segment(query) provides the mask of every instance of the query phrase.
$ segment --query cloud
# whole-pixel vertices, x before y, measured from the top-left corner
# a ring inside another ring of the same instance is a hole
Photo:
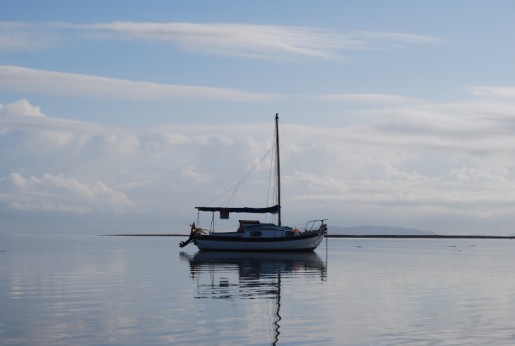
[[[473,168],[464,166],[456,169],[452,169],[444,174],[433,176],[417,172],[410,172],[397,169],[384,162],[384,167],[388,173],[378,178],[357,177],[352,179],[338,179],[332,176],[322,176],[304,173],[296,172],[313,193],[309,195],[299,195],[295,197],[303,200],[310,199],[316,203],[326,205],[330,203],[346,209],[351,213],[362,207],[366,207],[370,210],[377,210],[381,213],[400,212],[408,216],[423,215],[429,211],[435,215],[459,215],[469,218],[489,219],[515,212],[515,195],[513,191],[515,184],[508,178],[511,174],[506,167],[495,169],[487,167]]]
[[[369,32],[363,31],[361,32],[355,32],[354,35],[363,39],[368,39],[372,41],[394,42],[399,43],[437,43],[441,41],[440,39],[435,37],[424,35],[419,35],[407,33],[391,32]]]
[[[475,220],[479,223],[499,226],[496,220],[510,220],[515,213],[515,164],[512,159],[515,152],[513,102],[505,98],[472,95],[469,99],[454,102],[440,103],[421,100],[406,103],[392,102],[386,107],[363,103],[356,122],[337,127],[312,126],[285,123],[281,126],[283,137],[283,173],[285,212],[299,221],[307,213],[303,206],[309,198],[336,225],[361,221],[366,223],[402,225],[431,229],[431,222],[438,218],[440,231],[453,231],[450,219]],[[38,210],[50,213],[58,211],[87,214],[136,212],[146,218],[187,217],[195,206],[225,193],[251,171],[253,176],[238,191],[238,203],[265,205],[269,161],[259,161],[272,145],[272,124],[188,125],[177,124],[135,129],[109,128],[96,124],[74,122],[49,116],[27,116],[20,113],[0,116],[0,125],[11,132],[0,132],[0,155],[2,162],[0,184],[0,210],[26,212]],[[11,103],[25,106],[11,109],[39,109],[28,101]]]
[[[25,93],[33,93],[66,97],[72,97],[123,100],[134,101],[159,101],[212,100],[238,102],[269,102],[283,100],[298,100],[311,99],[315,101],[330,101],[369,104],[373,103],[378,104],[411,103],[419,101],[415,99],[399,95],[372,93],[341,93],[314,95],[261,93],[227,88],[216,88],[201,86],[191,86],[171,84],[162,84],[150,82],[129,80],[54,71],[39,70],[14,66],[0,65],[0,89],[21,91]],[[20,114],[36,116],[42,115],[37,108],[28,110],[26,100],[21,100],[16,104],[10,105],[0,109],[0,114]],[[50,85],[47,80],[53,80]]]
[[[125,212],[133,209],[134,204],[124,193],[112,188],[100,181],[85,182],[77,179],[64,176],[64,174],[54,174],[46,173],[39,177],[33,175],[29,176],[25,176],[18,172],[13,172],[8,175],[7,179],[1,179],[2,185],[9,185],[1,190],[10,190],[10,194],[2,194],[4,201],[8,203],[13,209],[29,211],[65,212],[84,213],[93,211],[114,212],[118,213]]]
[[[375,214],[374,219],[388,220],[390,216],[403,214],[416,222],[422,222],[429,214],[448,221],[454,216],[470,219],[494,221],[498,216],[502,219],[515,211],[515,165],[511,159],[515,153],[515,142],[513,135],[515,128],[515,98],[501,97],[496,93],[492,95],[482,94],[480,98],[474,96],[464,101],[443,103],[420,100],[413,102],[394,102],[387,107],[376,108],[373,103],[366,104],[358,111],[362,118],[358,122],[337,128],[305,127],[298,125],[288,127],[288,131],[295,131],[297,154],[314,159],[315,165],[309,165],[309,160],[297,166],[295,176],[301,177],[317,204],[333,204],[353,215],[363,212],[362,216],[369,220],[369,214]],[[286,180],[293,184],[295,177]],[[299,194],[296,198],[306,199]]]
[[[341,101],[357,103],[381,103],[385,104],[394,103],[406,103],[415,102],[418,100],[403,96],[387,94],[369,93],[341,93],[339,94],[327,94],[319,96],[321,100],[334,101]]]
[[[341,94],[307,95],[256,93],[226,88],[214,88],[198,86],[187,86],[127,80],[52,71],[38,70],[13,66],[0,66],[0,87],[9,90],[16,90],[28,93],[34,93],[67,97],[77,97],[141,101],[158,101],[207,99],[224,101],[247,102],[259,102],[290,99],[294,100],[309,98],[322,101],[342,101],[356,103],[378,103],[383,104],[416,102],[416,100],[403,96],[384,94]],[[0,114],[10,114],[40,116],[44,116],[36,106],[29,110],[27,100],[20,100],[15,104],[0,106]],[[51,85],[47,84],[48,79],[53,81]]]
[[[364,44],[360,41],[344,35],[320,29],[297,27],[238,24],[216,23],[210,24],[188,23],[156,23],[115,22],[111,23],[101,23],[81,26],[89,30],[100,30],[110,34],[129,39],[170,42],[185,50],[222,55],[228,55],[262,59],[273,59],[293,57],[297,56],[310,58],[335,59],[339,57],[338,50],[356,49]]]
[[[479,97],[474,93],[472,98],[463,101],[442,103],[422,101],[394,104],[388,107],[376,108],[372,107],[364,108],[359,112],[364,119],[363,124],[355,127],[350,136],[355,139],[372,143],[381,143],[399,147],[402,151],[403,146],[422,151],[448,152],[482,159],[497,158],[515,152],[515,142],[512,137],[515,129],[515,98],[482,95]]]
[[[149,101],[172,100],[185,100],[204,99],[239,102],[271,100],[275,98],[271,94],[247,92],[228,88],[218,88],[169,84],[162,84],[150,82],[127,80],[61,72],[31,69],[21,67],[0,65],[0,88],[11,91],[15,90],[30,93],[36,93],[48,95],[55,95],[69,97],[78,97],[125,100],[142,100]],[[50,79],[52,83],[48,83]]]
[[[54,150],[61,147],[68,146],[71,148],[82,145],[96,135],[100,134],[105,135],[106,130],[103,126],[96,124],[60,118],[46,116],[41,110],[39,106],[32,105],[27,99],[22,99],[9,104],[0,104],[0,134],[17,133],[19,135],[10,138],[12,144],[18,139],[24,145],[31,145],[36,147],[40,150]],[[28,139],[23,136],[22,134],[26,135]]]
[[[494,97],[507,98],[513,100],[515,99],[515,87],[481,87],[477,86],[479,87],[474,87],[470,88],[473,94],[479,96]]]
[[[186,23],[170,22],[166,23],[144,22],[114,22],[110,23],[100,23],[80,26],[88,30],[98,30],[127,39],[158,41],[170,42],[186,50],[223,55],[241,56],[250,58],[265,59],[289,59],[297,57],[320,59],[338,60],[344,57],[343,52],[367,49],[374,47],[383,47],[391,42],[408,44],[415,43],[434,43],[440,41],[433,37],[404,33],[359,32],[343,33],[317,28],[306,27],[217,23]]]
[[[405,33],[373,32],[355,32],[343,33],[319,28],[292,26],[222,23],[152,22],[117,22],[84,24],[56,23],[33,24],[5,22],[0,24],[0,46],[7,50],[37,49],[37,42],[55,42],[67,36],[84,39],[105,40],[123,40],[165,42],[187,51],[218,55],[233,56],[256,59],[279,60],[288,60],[301,58],[331,60],[341,60],[350,51],[390,48],[400,44],[432,44],[440,40],[434,37]],[[49,45],[47,44],[39,44],[40,49]]]
[[[194,165],[185,165],[181,170],[180,174],[184,177],[191,178],[197,182],[206,182],[212,179],[213,178],[208,175],[199,173]]]
[[[41,111],[40,107],[31,105],[29,101],[25,99],[22,99],[10,104],[4,105],[0,103],[0,116],[20,116],[39,117],[43,117],[45,116]]]
[[[7,52],[31,52],[41,50],[51,46],[55,43],[52,36],[43,34],[34,25],[26,23],[14,22],[0,22],[0,52],[4,53]]]

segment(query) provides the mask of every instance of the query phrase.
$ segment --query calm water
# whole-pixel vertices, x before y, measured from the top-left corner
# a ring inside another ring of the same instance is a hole
[[[0,237],[0,345],[268,345],[515,345],[515,240],[472,240],[330,239],[313,254],[271,254],[251,255],[199,253],[193,245],[181,250],[177,245],[183,238],[167,237],[30,236],[4,236]]]

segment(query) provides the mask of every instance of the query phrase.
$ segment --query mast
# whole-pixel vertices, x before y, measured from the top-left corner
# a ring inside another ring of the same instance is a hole
[[[277,163],[276,161],[277,173],[277,203],[279,207],[278,214],[278,226],[281,226],[281,187],[280,166],[280,160],[279,139],[279,122],[278,124],[279,118],[278,113],[276,113],[275,121],[276,143],[276,157]]]

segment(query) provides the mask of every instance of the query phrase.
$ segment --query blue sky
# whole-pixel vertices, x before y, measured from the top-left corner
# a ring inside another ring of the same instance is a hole
[[[0,5],[0,229],[4,233],[63,232],[86,233],[183,231],[196,217],[194,207],[224,193],[250,171],[255,171],[234,203],[260,206],[267,203],[262,192],[268,178],[266,166],[257,162],[270,147],[274,113],[280,113],[283,137],[283,222],[297,225],[311,217],[327,217],[330,225],[349,226],[366,224],[413,227],[445,234],[485,234],[508,235],[515,232],[515,133],[515,2],[509,1],[266,1],[247,2],[231,1],[3,1]]]

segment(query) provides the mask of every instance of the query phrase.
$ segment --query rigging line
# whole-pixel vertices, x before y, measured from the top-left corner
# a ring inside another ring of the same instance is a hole
[[[276,177],[276,173],[277,172],[273,171],[275,159],[275,152],[276,152],[275,148],[276,144],[275,139],[272,143],[272,146],[270,150],[273,150],[271,155],[270,156],[269,176],[268,177],[268,188],[267,192],[266,205],[272,205],[277,204],[276,201],[276,195],[275,197],[276,192],[275,187],[277,185],[274,185],[273,189],[273,193],[272,200],[270,200],[270,194],[272,183],[272,176]],[[268,220],[269,215],[265,213],[265,219]],[[273,215],[271,215],[269,219],[273,219]],[[274,179],[274,184],[277,184],[276,183]],[[274,130],[274,135],[275,133],[275,128]]]
[[[228,194],[231,194],[231,196],[227,198],[226,203],[224,204],[228,205],[232,198],[234,201],[234,196],[237,191],[242,184],[251,176],[253,172],[264,160],[270,153],[273,149],[273,147],[268,150],[254,166],[252,166],[248,173],[237,183],[231,188],[221,194],[215,198],[204,204],[204,205],[208,206],[212,203],[220,199],[224,196]]]
[[[315,209],[311,196],[308,190],[305,182],[303,178],[301,174],[303,173],[299,174],[302,185],[306,194],[307,195],[309,204],[315,216],[315,218],[318,218],[318,214],[316,210]],[[300,170],[297,162],[294,155],[293,156],[293,151],[290,145],[290,143],[286,130],[285,132],[283,128],[283,136],[286,137],[284,143],[285,141],[288,146],[289,152],[295,167],[299,173],[300,172],[302,171]]]
[[[227,207],[233,205],[235,205],[234,204],[236,200],[237,192],[242,184],[251,176],[254,171],[265,159],[273,148],[270,148],[265,154],[249,171],[245,177],[236,185],[230,198],[226,201],[226,205]]]

